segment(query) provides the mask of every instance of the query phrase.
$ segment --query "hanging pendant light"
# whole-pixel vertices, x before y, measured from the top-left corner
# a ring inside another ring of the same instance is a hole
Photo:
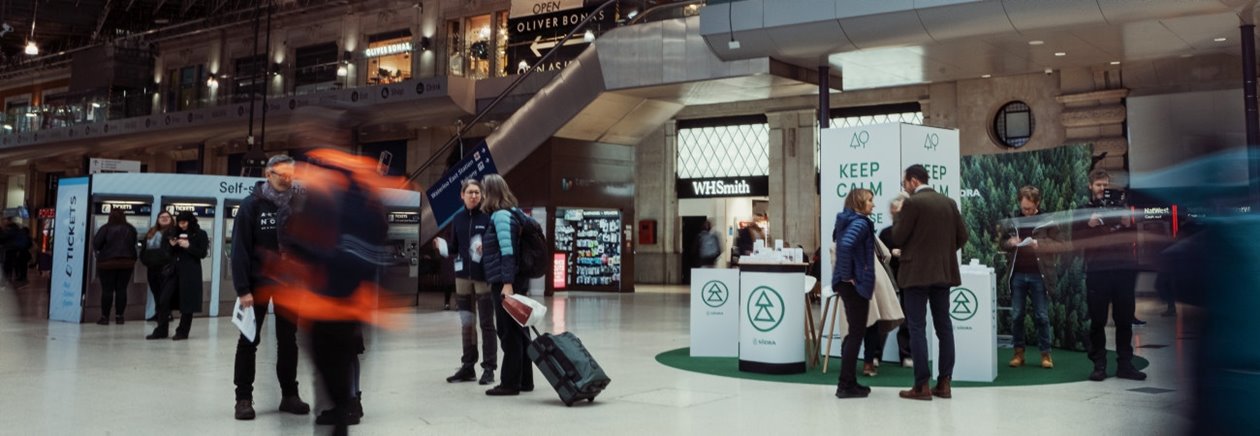
[[[39,49],[34,41],[28,41],[24,49],[24,52],[26,55],[35,56],[39,54]]]
[[[26,45],[24,49],[24,54],[31,56],[35,56],[39,54],[39,49],[34,41],[35,31],[39,3],[37,0],[34,5],[30,35],[28,36]]]

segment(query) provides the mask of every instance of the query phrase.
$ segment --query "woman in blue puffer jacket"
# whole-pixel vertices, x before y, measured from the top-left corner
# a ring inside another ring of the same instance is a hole
[[[520,250],[521,225],[516,216],[521,213],[517,207],[517,200],[502,177],[496,174],[485,175],[481,183],[483,188],[482,211],[490,215],[491,224],[482,239],[482,258],[486,282],[491,285],[491,294],[495,306],[497,330],[503,355],[500,384],[485,393],[491,396],[509,396],[534,390],[532,365],[526,359],[526,349],[530,341],[528,329],[519,325],[505,310],[502,301],[515,293],[527,293],[529,278],[518,274],[516,255]]]
[[[848,331],[843,341],[841,367],[836,395],[839,398],[859,398],[868,396],[871,388],[857,384],[856,373],[857,356],[867,328],[866,323],[869,314],[871,297],[873,293],[875,279],[873,222],[868,218],[874,208],[873,192],[867,189],[855,188],[846,195],[845,209],[837,215],[833,233],[833,240],[836,245],[835,265],[833,269],[832,286],[844,303],[845,318],[848,322]]]

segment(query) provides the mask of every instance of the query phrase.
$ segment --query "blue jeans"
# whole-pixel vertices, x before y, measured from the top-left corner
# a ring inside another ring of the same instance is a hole
[[[1042,277],[1038,274],[1015,272],[1012,276],[1010,284],[1012,295],[1012,327],[1013,346],[1017,348],[1025,348],[1025,301],[1027,296],[1031,300],[1033,308],[1033,315],[1038,337],[1038,346],[1042,352],[1051,352],[1051,336],[1048,312],[1048,298]]]

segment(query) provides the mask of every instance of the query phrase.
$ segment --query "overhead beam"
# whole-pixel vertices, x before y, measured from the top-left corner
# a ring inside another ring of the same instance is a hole
[[[111,11],[113,6],[113,0],[107,0],[97,20],[95,29],[91,37],[91,41],[97,41],[99,37],[107,18]]]
[[[181,17],[186,16],[191,9],[199,0],[183,0],[181,10]]]
[[[153,14],[156,15],[164,5],[166,1],[167,0],[160,0],[157,4],[154,9]]]

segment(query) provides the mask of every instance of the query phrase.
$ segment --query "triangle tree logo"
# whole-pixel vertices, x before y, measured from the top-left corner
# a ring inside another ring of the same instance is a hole
[[[725,283],[717,280],[707,282],[702,288],[701,293],[701,298],[705,305],[715,308],[725,305],[729,298],[729,290]]]
[[[785,305],[782,296],[775,290],[767,286],[758,286],[750,294],[747,306],[747,319],[756,330],[763,332],[769,332],[778,327],[782,321],[785,314]]]
[[[950,294],[951,308],[949,312],[951,318],[958,321],[966,321],[974,317],[978,310],[979,301],[974,293],[970,289],[959,287],[952,290]]]

